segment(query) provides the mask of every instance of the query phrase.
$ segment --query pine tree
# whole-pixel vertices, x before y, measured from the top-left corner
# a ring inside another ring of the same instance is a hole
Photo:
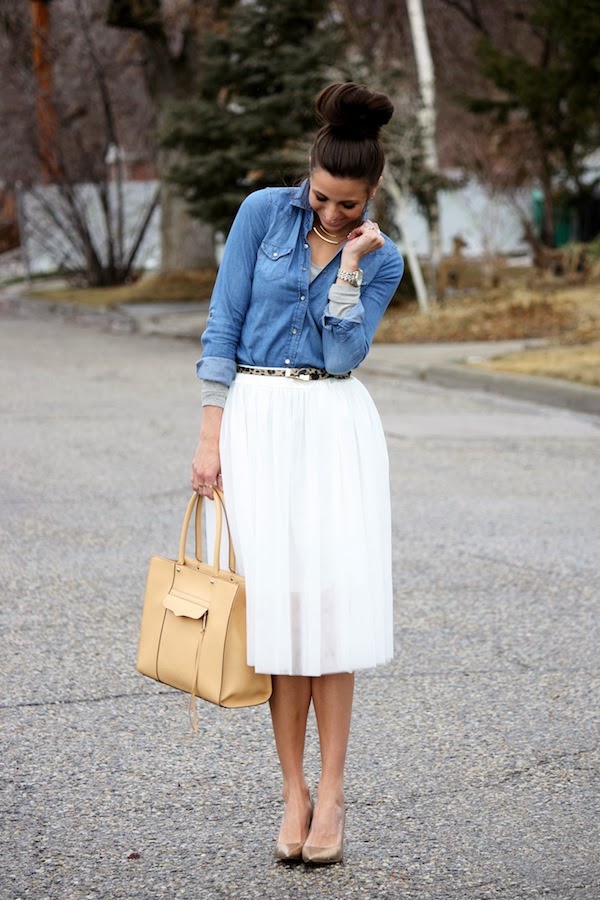
[[[207,33],[202,44],[204,66],[197,100],[173,104],[160,137],[161,145],[180,152],[181,162],[171,170],[171,178],[182,188],[193,213],[217,227],[227,230],[239,204],[246,195],[259,187],[295,182],[307,167],[308,133],[314,130],[314,95],[332,78],[327,75],[342,56],[338,26],[328,13],[328,0],[239,0],[229,12],[224,28]]]
[[[569,197],[577,203],[590,194],[593,186],[586,172],[586,157],[600,146],[600,3],[596,0],[534,0],[527,18],[533,39],[524,53],[506,52],[484,37],[480,41],[476,50],[482,72],[497,89],[492,98],[470,98],[467,102],[472,111],[491,116],[499,132],[516,116],[528,128],[534,150],[529,164],[530,172],[539,179],[545,195],[544,241],[551,245],[553,240],[555,207]]]

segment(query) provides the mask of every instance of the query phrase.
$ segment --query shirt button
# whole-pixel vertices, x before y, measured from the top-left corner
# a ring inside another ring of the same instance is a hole
[[[286,359],[285,360],[285,365],[290,364],[290,359],[288,358]]]
[[[296,328],[292,328],[291,331],[292,334],[296,334],[297,333],[297,329]]]
[[[309,249],[309,245],[306,243],[305,242],[304,249]]]
[[[305,295],[300,295],[300,300],[304,301],[305,299]]]
[[[273,258],[277,258],[279,254],[276,252],[273,253]]]

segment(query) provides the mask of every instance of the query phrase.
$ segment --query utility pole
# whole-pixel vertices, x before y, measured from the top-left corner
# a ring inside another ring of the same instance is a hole
[[[30,0],[30,7],[32,30],[32,49],[33,67],[37,83],[36,106],[37,138],[42,167],[43,179],[48,183],[56,180],[59,170],[56,160],[56,137],[57,127],[56,116],[52,101],[52,63],[50,53],[50,0]]]

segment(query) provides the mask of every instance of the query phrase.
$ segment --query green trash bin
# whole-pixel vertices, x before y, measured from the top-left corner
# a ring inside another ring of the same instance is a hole
[[[577,220],[575,208],[569,206],[555,209],[554,216],[554,247],[560,247],[571,242],[577,240]],[[544,208],[544,193],[541,189],[537,188],[532,190],[531,195],[533,220],[538,237],[542,235]]]

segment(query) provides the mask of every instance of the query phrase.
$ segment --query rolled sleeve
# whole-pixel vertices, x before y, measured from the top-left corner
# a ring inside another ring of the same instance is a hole
[[[388,253],[368,284],[361,288],[360,299],[355,308],[342,318],[331,315],[330,303],[326,306],[322,319],[323,349],[326,369],[332,374],[343,374],[357,367],[366,357],[378,325],[401,280],[404,269],[404,262],[395,245],[387,238]]]
[[[196,362],[196,375],[199,379],[207,381],[216,382],[226,386],[230,385],[236,374],[237,368],[235,360],[225,357],[210,357],[203,354],[202,358]]]
[[[331,303],[327,306],[322,319],[323,329],[329,331],[334,336],[341,341],[345,340],[347,335],[353,331],[356,325],[363,325],[365,316],[365,307],[360,299],[345,316],[336,316],[331,313]]]
[[[356,306],[360,299],[360,287],[347,284],[338,284],[336,281],[329,290],[328,299],[328,308],[326,308],[325,315],[334,318],[344,318],[355,310]]]

